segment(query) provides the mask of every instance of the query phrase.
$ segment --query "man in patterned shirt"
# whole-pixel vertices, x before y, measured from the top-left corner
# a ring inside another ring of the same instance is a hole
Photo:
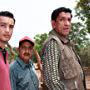
[[[51,22],[53,30],[49,32],[49,38],[45,41],[42,51],[42,66],[43,70],[44,82],[46,85],[48,89],[49,90],[85,90],[83,80],[84,82],[84,78],[83,71],[81,65],[80,59],[73,48],[73,47],[69,40],[67,39],[70,31],[71,29],[71,21],[72,17],[71,10],[68,8],[62,7],[60,8],[59,8],[53,11],[51,17]]]

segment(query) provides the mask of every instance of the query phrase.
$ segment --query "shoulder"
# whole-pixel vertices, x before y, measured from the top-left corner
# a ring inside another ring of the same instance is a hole
[[[56,39],[52,37],[50,37],[50,38],[46,40],[43,46],[41,54],[42,56],[44,53],[48,53],[50,51],[51,53],[51,50],[59,50],[58,47],[59,49],[59,45]]]
[[[17,60],[13,61],[10,65],[10,71],[14,71],[19,68],[19,66],[17,62]]]
[[[54,44],[58,44],[56,38],[58,37],[52,36],[48,37],[48,39],[44,42],[43,46],[46,46]]]

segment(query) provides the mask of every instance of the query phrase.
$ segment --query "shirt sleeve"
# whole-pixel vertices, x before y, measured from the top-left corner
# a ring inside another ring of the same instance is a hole
[[[10,67],[10,76],[11,86],[12,90],[17,90],[16,87],[16,79],[15,74],[13,68],[14,67]]]
[[[42,69],[43,67],[44,80],[46,84],[49,89],[50,90],[65,90],[64,85],[60,80],[60,76],[59,73],[58,68],[60,57],[60,50],[59,50],[57,42],[53,39],[51,39],[46,45],[44,51],[42,55]]]

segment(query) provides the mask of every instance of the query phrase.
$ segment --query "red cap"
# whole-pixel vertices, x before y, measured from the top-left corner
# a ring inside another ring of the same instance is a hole
[[[23,37],[19,42],[19,46],[25,41],[27,41],[34,46],[34,44],[35,44],[33,40],[27,36]]]

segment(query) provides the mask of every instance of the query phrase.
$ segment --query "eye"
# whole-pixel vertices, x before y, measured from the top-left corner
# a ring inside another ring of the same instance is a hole
[[[69,18],[68,21],[71,22],[71,18]]]
[[[4,27],[5,29],[6,25],[4,24],[0,24],[0,27]]]
[[[62,17],[60,20],[61,21],[63,21]]]
[[[12,29],[14,28],[14,25],[10,25],[9,28]]]

